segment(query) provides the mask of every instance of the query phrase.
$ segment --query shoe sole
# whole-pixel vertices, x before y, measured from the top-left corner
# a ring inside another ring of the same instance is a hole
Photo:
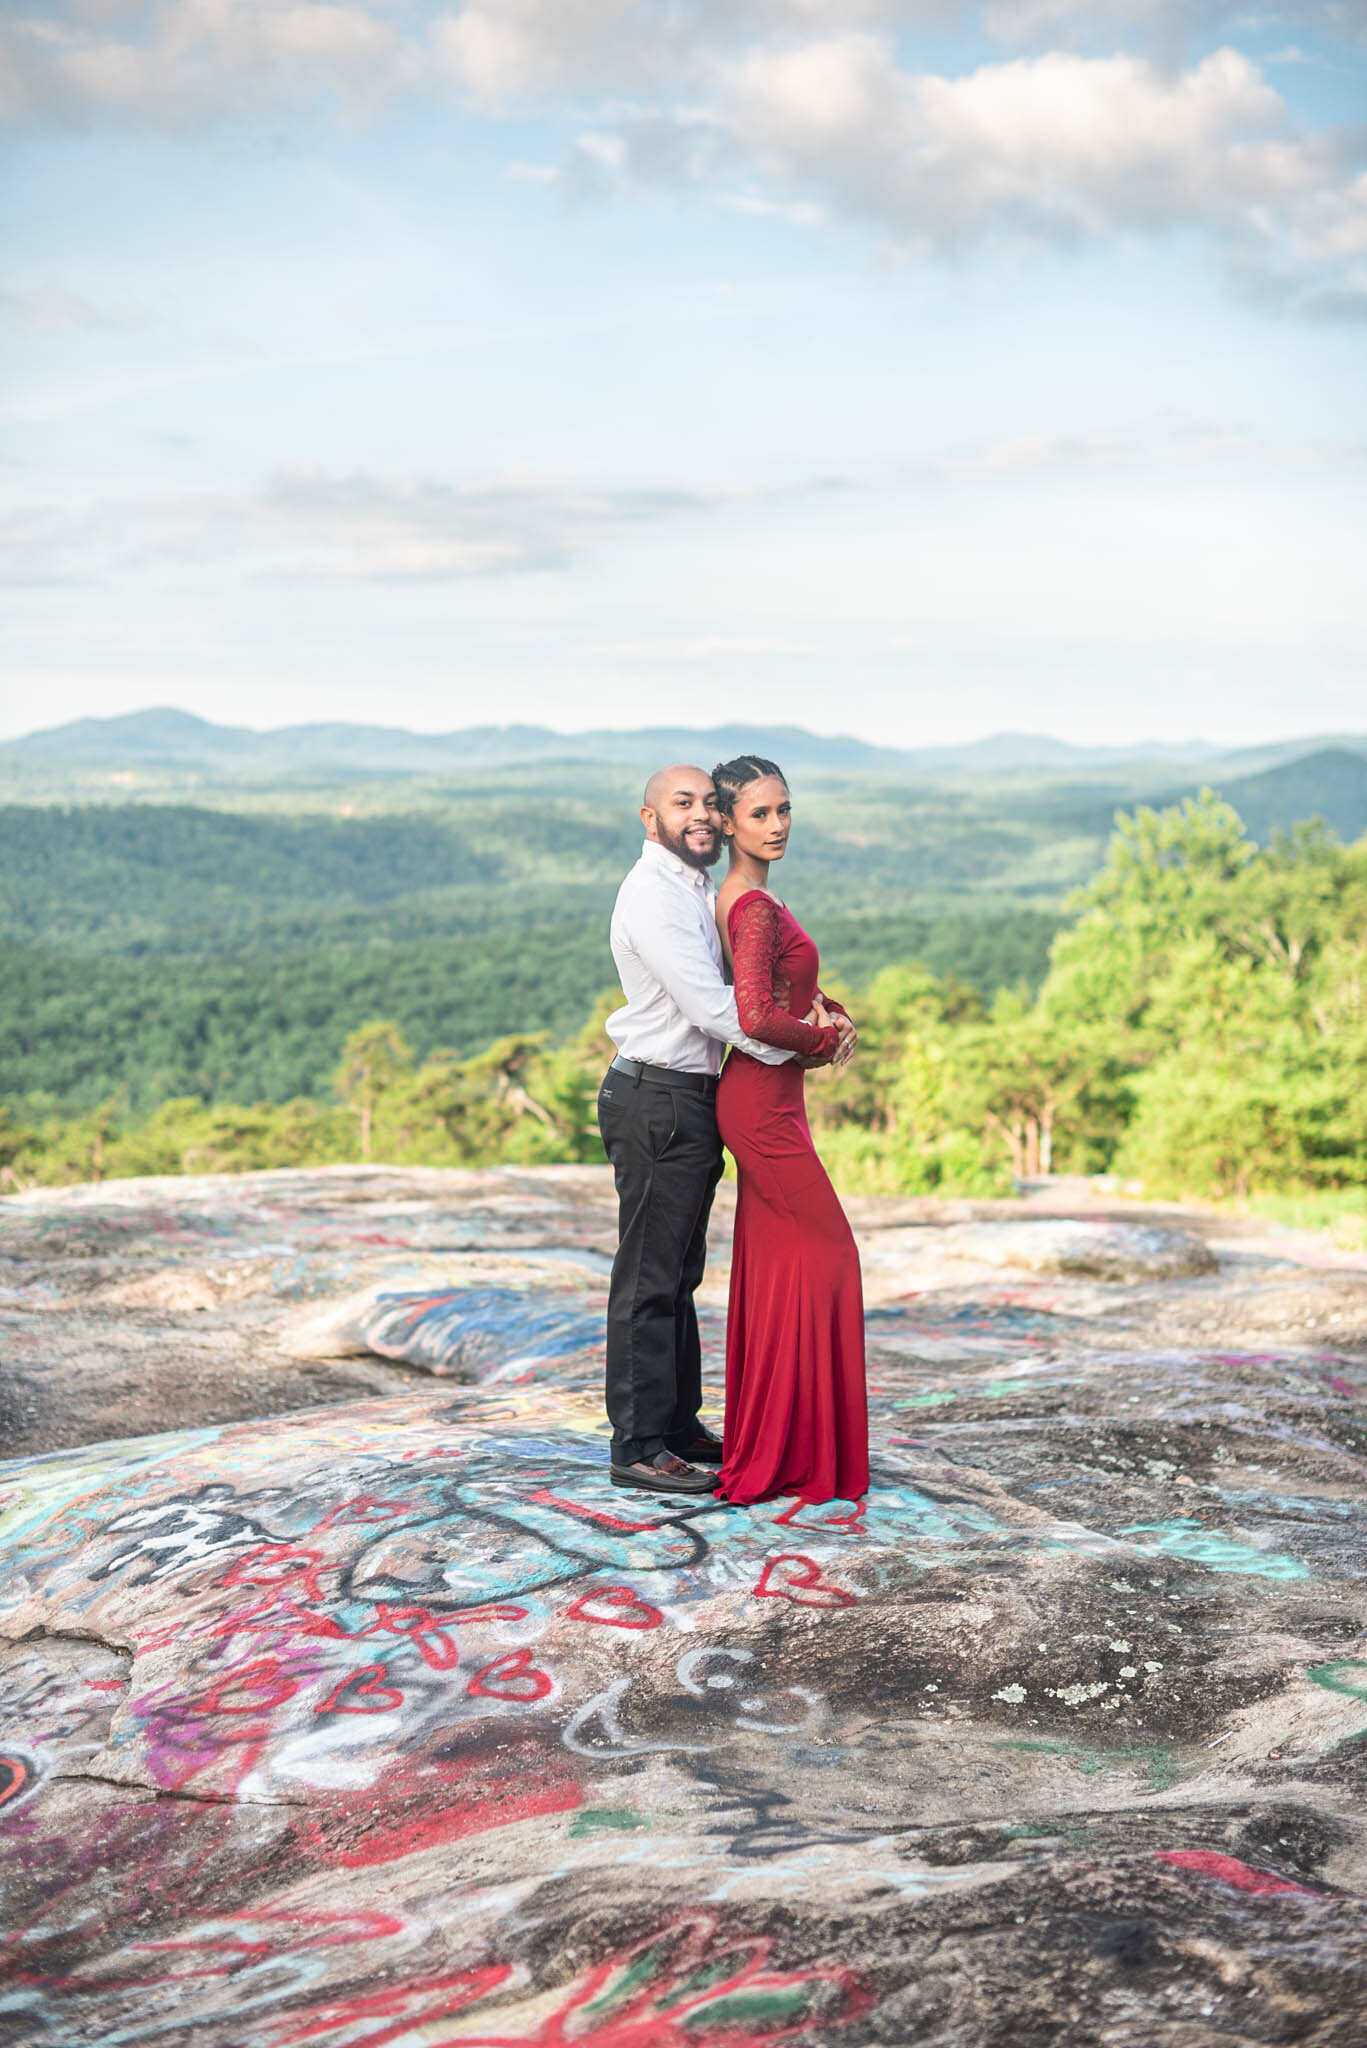
[[[629,1477],[613,1469],[610,1473],[611,1483],[620,1487],[656,1493],[695,1495],[710,1494],[713,1490],[713,1482],[707,1479],[701,1484],[672,1482],[662,1475],[657,1481]]]

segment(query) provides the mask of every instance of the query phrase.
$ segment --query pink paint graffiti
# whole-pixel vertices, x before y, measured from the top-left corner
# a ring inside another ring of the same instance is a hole
[[[276,1658],[269,1657],[226,1670],[210,1689],[189,1703],[195,1713],[202,1716],[255,1714],[265,1712],[293,1697],[299,1688],[298,1680],[285,1671]]]

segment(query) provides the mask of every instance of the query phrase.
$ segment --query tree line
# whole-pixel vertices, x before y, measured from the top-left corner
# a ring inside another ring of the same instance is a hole
[[[388,915],[384,939],[343,940],[330,930],[302,932],[297,942],[234,955],[122,957],[0,945],[0,1086],[13,1111],[34,1120],[95,1109],[113,1097],[138,1117],[176,1096],[223,1104],[326,1096],[346,1035],[378,1016],[393,1018],[421,1060],[443,1047],[472,1058],[498,1036],[544,1029],[557,1044],[576,1035],[610,964],[605,933],[614,891],[606,887],[552,920],[498,894],[483,919],[423,931],[418,913],[403,905]],[[884,959],[915,956],[982,989],[1042,980],[1059,920],[1051,911],[816,915],[830,964],[860,986]]]
[[[839,1186],[848,1191],[988,1194],[1008,1191],[1014,1178],[1053,1171],[1117,1173],[1158,1194],[1207,1196],[1367,1187],[1367,838],[1346,848],[1318,824],[1255,848],[1230,806],[1207,793],[1178,805],[1120,816],[1104,867],[1071,901],[1037,994],[1026,983],[992,994],[916,960],[883,966],[846,998],[861,1027],[860,1051],[847,1073],[813,1075],[809,1101],[818,1144]],[[505,1032],[477,1051],[415,1052],[399,1021],[377,1017],[350,1031],[328,1093],[242,1106],[180,1094],[139,1115],[113,1095],[78,1116],[0,1111],[0,1179],[10,1188],[116,1176],[310,1165],[369,1158],[403,1164],[470,1166],[602,1160],[593,1113],[597,1086],[611,1050],[602,1023],[618,996],[606,991],[570,1042],[554,1046],[546,1033]]]

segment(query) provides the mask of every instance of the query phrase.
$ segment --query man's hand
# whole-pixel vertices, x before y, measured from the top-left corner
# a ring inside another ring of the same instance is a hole
[[[803,1021],[818,1028],[835,1027],[838,1035],[836,1051],[828,1057],[820,1055],[801,1059],[799,1063],[808,1069],[829,1064],[839,1069],[848,1065],[858,1041],[858,1034],[852,1020],[844,1013],[830,1013],[818,995]]]
[[[815,1028],[824,1029],[840,1021],[832,1017],[818,997],[802,1020],[806,1024]],[[797,1055],[797,1063],[805,1069],[814,1069],[834,1063],[839,1055],[839,1047],[835,1055],[817,1054],[809,1056]]]

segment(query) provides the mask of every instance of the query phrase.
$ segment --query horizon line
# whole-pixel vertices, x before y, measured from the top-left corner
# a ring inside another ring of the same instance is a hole
[[[447,726],[397,725],[357,719],[307,719],[270,727],[225,723],[172,703],[148,704],[132,711],[108,714],[87,713],[57,723],[0,735],[0,749],[43,736],[62,733],[80,725],[112,726],[165,713],[192,720],[212,731],[236,731],[264,740],[318,728],[391,733],[421,739],[448,739],[476,732],[546,734],[556,739],[581,740],[599,733],[624,738],[658,732],[705,733],[736,729],[736,720],[697,725],[673,720],[645,726],[622,726],[599,723],[559,727],[532,720]],[[1003,740],[1040,741],[1084,752],[1165,752],[1175,749],[1202,747],[1236,748],[1241,752],[1303,740],[1343,738],[1345,728],[1297,729],[1259,740],[1213,739],[1198,733],[1171,739],[1078,740],[1040,728],[993,728],[957,738],[910,746],[871,739],[852,731],[823,732],[801,724],[773,722],[769,731],[785,731],[818,741],[853,744],[879,752],[909,754],[949,751]],[[755,720],[761,731],[768,722]]]

